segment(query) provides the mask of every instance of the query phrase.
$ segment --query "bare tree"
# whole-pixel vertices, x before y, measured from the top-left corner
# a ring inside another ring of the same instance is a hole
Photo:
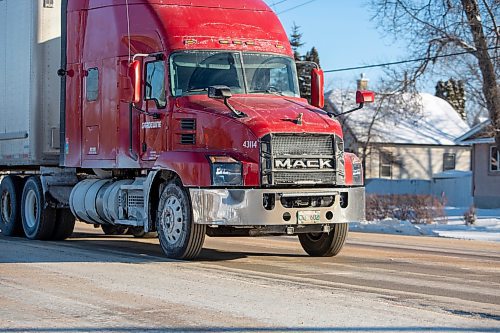
[[[410,74],[405,79],[405,84],[414,85],[422,75],[434,71],[449,71],[454,72],[458,79],[464,80],[467,93],[477,103],[487,109],[493,126],[496,143],[500,147],[500,90],[498,79],[500,72],[500,31],[497,21],[500,16],[500,1],[496,0],[371,0],[375,13],[375,19],[379,21],[379,26],[386,32],[394,35],[397,39],[405,38],[408,42],[408,48],[412,58],[426,58],[409,69],[405,69]],[[439,57],[446,54],[465,52],[464,54],[451,57]]]
[[[350,113],[345,115],[341,115],[337,118],[341,123],[343,128],[350,133],[345,133],[345,138],[350,142],[346,142],[346,148],[357,153],[361,160],[363,165],[363,169],[366,170],[366,164],[368,159],[371,155],[383,153],[377,143],[385,141],[390,134],[392,127],[380,124],[392,124],[396,126],[402,121],[406,119],[417,120],[421,118],[423,107],[420,96],[412,86],[407,86],[404,80],[399,81],[396,79],[399,75],[396,71],[387,70],[385,78],[381,79],[376,85],[370,88],[377,92],[377,97],[375,102],[361,111],[362,115],[360,118],[358,113]],[[351,90],[347,89],[346,91],[336,91],[327,99],[328,107],[336,114],[340,114],[354,107],[353,94]],[[332,104],[332,98],[337,101],[337,105]]]

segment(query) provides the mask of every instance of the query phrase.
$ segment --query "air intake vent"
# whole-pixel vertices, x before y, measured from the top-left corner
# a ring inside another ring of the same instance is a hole
[[[196,130],[196,119],[182,119],[180,122],[180,126],[182,130]]]
[[[180,143],[184,145],[191,145],[195,144],[195,134],[181,134],[180,137]]]

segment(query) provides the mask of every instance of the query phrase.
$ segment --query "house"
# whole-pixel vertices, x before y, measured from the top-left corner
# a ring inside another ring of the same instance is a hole
[[[474,201],[474,205],[479,208],[500,208],[500,151],[496,145],[493,136],[493,129],[489,120],[479,124],[457,139],[460,144],[472,144],[472,166],[473,176],[472,193]]]
[[[449,103],[442,99],[426,93],[415,94],[417,95],[401,94],[387,103],[367,105],[361,110],[338,117],[344,127],[344,142],[346,151],[353,151],[365,161],[365,179],[379,178],[396,180],[405,179],[416,179],[431,180],[435,174],[450,170],[469,171],[471,167],[471,147],[465,143],[456,143],[455,139],[467,132],[470,128]],[[348,97],[354,97],[354,92],[344,95],[337,91],[333,91],[327,94],[326,104],[329,111],[338,114],[355,106],[346,102]],[[407,110],[407,105],[412,105],[412,111]]]

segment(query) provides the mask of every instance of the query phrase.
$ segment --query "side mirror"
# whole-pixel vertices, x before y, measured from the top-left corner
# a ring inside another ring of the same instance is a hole
[[[218,99],[227,99],[231,97],[232,97],[231,89],[229,87],[222,85],[217,85],[213,86],[208,87],[208,96],[209,98]]]
[[[230,104],[228,100],[232,97],[232,93],[230,88],[228,86],[222,85],[214,85],[216,86],[212,86],[208,87],[208,97],[214,99],[223,99],[224,101],[224,105],[238,118],[246,117],[247,115],[243,112],[237,110]]]
[[[313,68],[311,71],[311,105],[320,108],[324,107],[324,71],[318,68]]]
[[[336,117],[342,115],[348,114],[355,111],[359,110],[364,107],[365,103],[371,103],[375,101],[375,93],[371,91],[359,90],[356,93],[356,102],[358,105],[357,107],[347,111],[337,114],[329,113],[327,114],[331,117]]]
[[[132,103],[136,104],[140,102],[142,98],[142,62],[139,60],[135,60],[130,64],[129,69],[129,76],[132,82],[133,88],[133,92]]]
[[[375,93],[371,91],[362,90],[358,90],[356,93],[356,104],[358,104],[371,103],[375,101]]]

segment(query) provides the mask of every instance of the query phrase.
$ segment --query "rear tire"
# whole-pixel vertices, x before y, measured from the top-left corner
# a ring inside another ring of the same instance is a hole
[[[178,180],[172,180],[166,186],[162,192],[159,200],[157,221],[156,221],[158,236],[160,244],[166,256],[173,259],[184,259],[188,260],[197,257],[201,252],[206,232],[206,226],[193,223],[192,214],[192,209],[189,194]]]
[[[24,236],[21,218],[21,206],[23,187],[23,181],[21,177],[9,175],[3,178],[0,187],[0,228],[3,235],[10,236]]]
[[[48,207],[44,197],[42,185],[39,176],[32,176],[26,181],[22,196],[21,211],[23,228],[27,238],[34,240],[46,240],[52,237],[54,230],[56,214],[55,209]]]
[[[107,224],[105,225],[101,225],[102,231],[103,229],[104,234],[109,235],[124,235],[127,231],[128,227],[119,225],[113,225]]]
[[[159,235],[155,232],[145,232],[143,227],[130,227],[128,230],[127,234],[131,234],[136,238],[155,238]]]
[[[298,236],[300,243],[303,248],[310,256],[319,257],[329,257],[337,255],[340,252],[344,245],[348,234],[348,223],[339,223],[333,225],[330,233],[313,233],[299,234]]]
[[[75,224],[75,218],[70,209],[57,209],[56,214],[56,222],[53,234],[51,238],[54,240],[63,240],[69,237],[73,232]]]

